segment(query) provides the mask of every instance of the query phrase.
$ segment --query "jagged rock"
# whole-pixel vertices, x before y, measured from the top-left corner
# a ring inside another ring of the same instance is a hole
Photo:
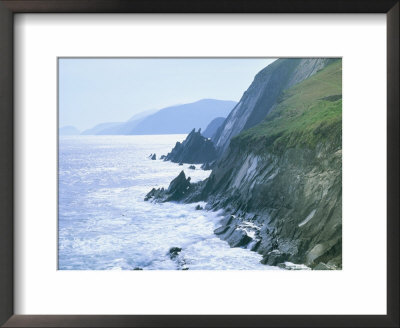
[[[136,267],[132,270],[143,270],[143,269],[139,267]]]
[[[156,154],[155,153],[151,156],[151,160],[156,160]]]
[[[202,206],[198,205],[195,207],[195,210],[203,210],[204,208]]]
[[[172,247],[171,249],[170,247],[169,254],[170,258],[173,260],[177,257],[182,250],[182,248],[176,247]]]
[[[183,163],[180,163],[177,165],[182,166],[183,166]],[[166,158],[165,160],[167,160]]]
[[[208,139],[201,135],[201,128],[196,132],[194,128],[182,143],[177,142],[174,148],[168,154],[165,159],[177,163],[181,163],[198,164],[213,161],[216,157],[216,151],[212,141]]]
[[[197,168],[193,165],[191,165],[190,164],[189,169],[195,170]]]
[[[154,188],[146,195],[144,199],[145,201],[152,200],[159,202],[175,201],[179,201],[184,200],[185,196],[189,195],[193,188],[193,186],[190,182],[191,178],[190,177],[186,178],[184,171],[180,171],[182,172],[173,180],[171,182],[167,190],[163,188],[156,189]]]
[[[160,160],[164,160],[166,157],[166,155],[161,155]]]
[[[164,193],[165,192],[164,188],[157,189],[153,188],[152,189],[146,196],[145,195],[144,201],[148,201],[153,198],[156,199],[160,198]]]
[[[182,199],[185,194],[189,191],[191,185],[190,182],[191,177],[186,178],[184,171],[181,171],[181,172],[170,184],[167,190],[168,197],[168,201],[177,200],[178,200]]]

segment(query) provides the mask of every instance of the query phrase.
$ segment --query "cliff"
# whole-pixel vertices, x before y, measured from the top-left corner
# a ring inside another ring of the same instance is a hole
[[[174,201],[192,202],[201,200],[207,201],[207,209],[225,209],[226,215],[215,233],[234,247],[246,247],[263,255],[263,264],[286,266],[285,262],[303,264],[316,269],[340,269],[342,265],[342,68],[341,60],[331,60],[330,64],[318,72],[280,93],[276,103],[261,123],[243,131],[231,140],[228,148],[217,161],[209,178],[199,183],[193,184],[184,177],[180,177],[181,186],[176,184],[169,188],[169,195],[174,194]],[[166,200],[165,191],[153,192],[152,200]],[[179,193],[182,188],[188,192]],[[251,96],[249,89],[246,95]]]
[[[286,89],[308,78],[324,67],[332,61],[332,59],[322,58],[318,58],[300,59],[293,58],[289,59],[279,59],[262,70],[255,76],[254,80],[237,104],[230,113],[222,125],[214,135],[212,139],[220,155],[228,148],[231,139],[241,132],[254,126],[262,121],[270,111],[277,103],[282,92]]]
[[[341,92],[341,61],[337,61],[312,77],[286,91],[281,97],[279,102],[262,123],[240,134],[232,140],[230,148],[218,163],[207,183],[209,205],[214,208],[224,208],[235,216],[223,221],[220,236],[232,245],[238,242],[238,234],[255,236],[248,244],[254,241],[252,247],[264,256],[264,263],[275,265],[287,261],[305,264],[315,268],[320,262],[334,268],[341,268],[342,216],[342,146],[341,111],[342,107]]]

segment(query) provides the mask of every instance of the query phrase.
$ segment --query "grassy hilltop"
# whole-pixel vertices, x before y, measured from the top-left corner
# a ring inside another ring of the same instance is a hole
[[[289,147],[309,147],[313,148],[318,143],[323,141],[327,138],[331,139],[336,139],[337,143],[341,141],[342,114],[342,60],[337,60],[313,76],[285,91],[280,98],[276,108],[269,113],[263,122],[233,138],[232,143],[241,145],[256,144],[261,145],[272,151],[277,152]]]

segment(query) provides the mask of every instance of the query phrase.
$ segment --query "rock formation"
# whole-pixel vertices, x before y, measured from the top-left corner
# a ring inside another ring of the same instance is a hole
[[[172,150],[164,159],[177,163],[186,163],[193,164],[206,163],[215,160],[216,156],[216,151],[213,142],[201,135],[201,131],[200,129],[196,132],[194,128],[182,143],[177,142],[175,146]]]
[[[180,171],[182,172],[173,180],[171,182],[167,190],[163,188],[157,189],[153,188],[145,197],[144,200],[146,201],[155,199],[160,202],[173,201],[178,201],[182,200],[191,192],[193,188],[190,182],[191,178],[190,177],[186,178],[184,171]]]

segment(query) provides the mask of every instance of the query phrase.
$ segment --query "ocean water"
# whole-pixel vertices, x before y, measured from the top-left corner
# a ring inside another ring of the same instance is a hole
[[[205,203],[186,204],[168,203],[158,204],[143,201],[146,194],[154,187],[168,187],[169,183],[183,169],[186,175],[191,177],[193,182],[207,178],[211,171],[200,170],[198,164],[195,171],[188,169],[188,163],[181,166],[175,163],[160,161],[159,157],[172,149],[176,142],[184,139],[186,135],[164,135],[156,136],[61,136],[59,142],[59,179],[58,262],[60,270],[131,270],[138,268],[145,270],[175,270],[179,269],[200,270],[210,270],[277,269],[260,264],[261,255],[243,248],[233,248],[213,234],[213,230],[219,226],[222,213],[195,209],[196,205]],[[169,250],[173,247],[183,248],[176,258],[170,259]],[[149,153],[157,153],[157,160],[148,159]]]

